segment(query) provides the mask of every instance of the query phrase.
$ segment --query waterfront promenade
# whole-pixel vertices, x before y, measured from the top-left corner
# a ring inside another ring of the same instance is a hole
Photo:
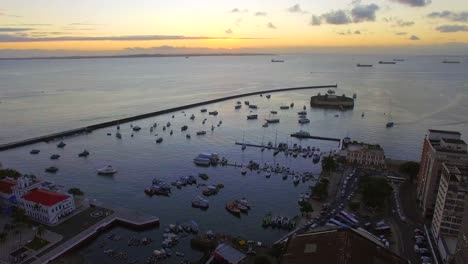
[[[51,134],[15,142],[0,145],[0,151],[2,151],[14,148],[33,144],[41,142],[45,142],[70,136],[72,136],[91,132],[98,129],[117,125],[133,121],[156,116],[178,111],[186,110],[191,108],[220,102],[233,99],[249,96],[266,94],[298,90],[300,90],[330,88],[338,88],[337,84],[332,85],[308,86],[273,89],[259,91],[240,94],[204,101],[176,107],[153,112],[148,113],[125,118],[106,122],[79,128]]]
[[[100,221],[81,232],[77,235],[65,241],[51,250],[42,253],[30,259],[27,263],[39,264],[43,263],[47,263],[59,257],[67,252],[85,244],[96,237],[102,232],[116,225],[121,225],[135,229],[144,229],[160,225],[159,224],[159,218],[151,215],[121,207],[95,202],[90,205],[112,210],[114,212]]]

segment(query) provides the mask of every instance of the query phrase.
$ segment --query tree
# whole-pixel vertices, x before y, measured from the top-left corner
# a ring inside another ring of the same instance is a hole
[[[271,264],[271,263],[270,259],[266,256],[262,255],[258,256],[256,256],[254,260],[254,264]]]
[[[80,196],[84,195],[84,191],[83,193],[79,188],[70,188],[68,191],[68,193],[76,196]]]
[[[0,179],[2,179],[8,177],[16,179],[20,177],[21,177],[21,173],[15,170],[11,169],[0,169]]]
[[[400,172],[405,174],[409,176],[411,181],[413,181],[417,175],[419,171],[419,167],[420,167],[419,163],[413,161],[409,161],[400,165],[399,170]]]
[[[0,243],[2,243],[6,240],[8,233],[6,232],[1,232],[0,235]]]
[[[29,221],[29,219],[25,213],[26,212],[22,209],[17,207],[16,206],[12,212],[12,217],[14,221],[14,223],[18,223],[19,224],[24,223],[28,223]]]
[[[322,170],[328,173],[329,173],[336,170],[337,166],[337,164],[333,157],[332,156],[328,156],[323,158],[321,163],[322,165]]]
[[[374,208],[382,208],[386,198],[391,195],[393,189],[388,183],[386,179],[366,176],[362,176],[360,183],[361,191],[364,203],[368,206]]]
[[[313,208],[311,204],[308,202],[303,202],[305,203],[301,203],[301,207],[300,209],[301,213],[308,213],[313,212]]]
[[[349,205],[349,208],[353,211],[357,211],[360,207],[360,203],[358,202],[349,202],[348,207]]]

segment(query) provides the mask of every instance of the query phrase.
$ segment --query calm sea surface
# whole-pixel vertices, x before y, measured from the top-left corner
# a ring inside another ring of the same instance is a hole
[[[132,123],[143,128],[132,137],[130,124],[121,124],[122,140],[105,134],[116,132],[115,127],[97,130],[89,134],[65,139],[65,149],[56,149],[56,142],[44,143],[0,152],[0,161],[4,167],[13,167],[25,173],[33,173],[58,184],[80,188],[92,198],[125,206],[159,216],[162,223],[162,228],[138,234],[119,228],[115,231],[125,236],[122,242],[112,242],[103,237],[80,251],[87,260],[99,259],[104,263],[113,263],[97,245],[106,240],[109,247],[127,249],[126,242],[130,236],[149,236],[157,241],[152,246],[132,249],[129,255],[142,261],[154,249],[159,247],[162,231],[166,225],[193,219],[199,223],[201,229],[231,233],[270,243],[285,233],[278,230],[265,230],[260,227],[262,216],[267,212],[291,216],[299,214],[297,203],[298,195],[308,189],[310,182],[294,186],[291,179],[283,181],[279,175],[266,179],[263,174],[249,173],[245,176],[240,176],[240,170],[232,167],[200,168],[194,166],[192,160],[200,151],[216,152],[232,161],[245,163],[251,160],[293,167],[296,171],[311,171],[318,175],[321,167],[304,158],[286,158],[283,154],[273,157],[272,152],[249,147],[243,152],[234,141],[258,143],[272,141],[294,143],[320,147],[323,152],[336,149],[337,143],[311,140],[300,141],[290,138],[288,134],[304,129],[314,135],[336,137],[349,136],[354,139],[383,145],[388,158],[418,160],[422,140],[428,128],[462,131],[465,139],[468,134],[468,76],[468,63],[464,57],[461,64],[442,64],[443,57],[405,57],[406,61],[393,65],[377,65],[377,60],[391,60],[395,57],[359,56],[304,55],[300,56],[281,56],[285,63],[270,63],[270,57],[217,57],[65,60],[0,61],[0,143],[5,143],[199,101],[258,90],[309,85],[338,84],[337,94],[357,95],[355,109],[346,112],[309,108],[310,96],[327,90],[308,90],[272,94],[271,100],[258,96],[241,98],[259,106],[259,119],[268,118],[270,110],[279,110],[280,123],[263,128],[260,121],[246,121],[249,109],[234,110],[235,100],[205,106],[210,110],[218,109],[219,115],[215,117],[200,113],[201,107],[172,114],[137,121]],[[190,201],[202,191],[195,186],[173,190],[171,197],[146,197],[143,192],[155,176],[170,182],[180,177],[205,171],[210,177],[208,183],[223,183],[226,187],[216,196],[210,197],[210,208],[206,212],[191,208]],[[237,219],[225,211],[224,205],[229,199],[246,197],[255,205],[249,214]],[[95,170],[110,163],[120,171],[113,177],[96,176]],[[312,123],[302,126],[297,123],[297,113],[303,105],[307,105],[308,117]],[[174,135],[162,131],[161,126],[169,121],[173,124]],[[187,140],[179,128],[187,124],[193,139]],[[53,165],[60,169],[55,175],[44,174],[44,168]],[[195,257],[188,249],[188,243],[181,243],[178,250]],[[278,106],[295,102],[294,109],[281,111]],[[374,63],[374,68],[356,68],[355,63]],[[92,154],[86,159],[76,157],[84,148]],[[391,130],[384,127],[390,116],[396,124]],[[156,122],[162,125],[150,134],[149,127]],[[207,136],[194,136],[197,130],[208,130]],[[163,144],[155,144],[156,133],[164,138]],[[41,149],[40,155],[29,155],[31,148]],[[48,157],[56,152],[62,156],[54,162]],[[193,112],[196,117],[193,121],[188,118]],[[209,131],[212,124],[216,127],[214,131]]]

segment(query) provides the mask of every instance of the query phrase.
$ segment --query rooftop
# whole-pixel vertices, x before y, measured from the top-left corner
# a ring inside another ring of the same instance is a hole
[[[446,138],[442,138],[442,140],[448,143],[455,144],[461,144],[466,145],[465,141],[464,141],[460,139],[454,139]]]
[[[391,264],[406,263],[405,259],[367,238],[355,230],[347,228],[340,228],[336,229],[321,230],[298,235],[291,238],[287,246],[286,253],[282,256],[281,263],[289,264],[304,263],[336,263],[359,264]]]
[[[13,188],[16,184],[16,181],[12,179],[6,178],[1,180],[0,181],[0,193],[8,194],[12,194],[12,186]]]
[[[51,206],[56,204],[69,198],[69,196],[59,193],[49,191],[40,189],[35,189],[23,196],[23,199],[40,204],[46,206]]]
[[[215,249],[214,254],[223,259],[229,263],[239,263],[245,259],[246,255],[234,248],[226,244],[221,244]]]

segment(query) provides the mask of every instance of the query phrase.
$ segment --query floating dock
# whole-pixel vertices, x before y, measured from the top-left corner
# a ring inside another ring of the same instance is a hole
[[[333,85],[308,86],[273,89],[239,94],[195,103],[172,108],[148,113],[111,121],[106,122],[75,129],[33,138],[15,142],[0,145],[0,151],[2,151],[18,147],[37,143],[50,141],[67,137],[91,132],[94,130],[117,125],[134,121],[147,118],[170,113],[200,106],[224,101],[248,96],[296,90],[318,89],[327,88],[338,88],[337,84]]]

